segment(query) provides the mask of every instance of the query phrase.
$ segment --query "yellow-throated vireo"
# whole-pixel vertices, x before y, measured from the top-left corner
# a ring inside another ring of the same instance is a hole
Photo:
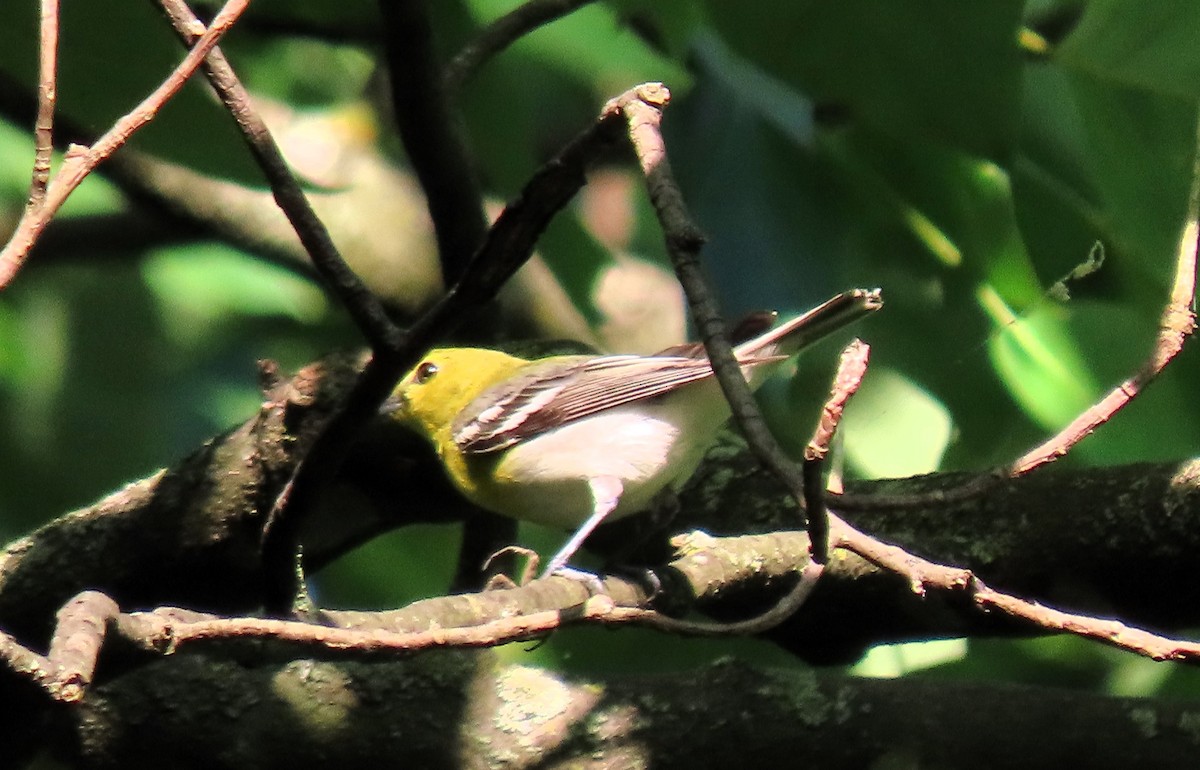
[[[471,501],[491,511],[540,524],[577,530],[548,564],[544,574],[559,571],[596,525],[643,510],[666,485],[688,479],[731,412],[701,346],[671,349],[655,355],[558,356],[530,361],[492,350],[473,348],[435,348],[401,382],[381,410],[425,436],[436,450],[450,479]],[[883,306],[879,290],[856,290],[840,294],[814,309],[737,345],[734,352],[751,387],[758,387],[776,366],[815,341]]]

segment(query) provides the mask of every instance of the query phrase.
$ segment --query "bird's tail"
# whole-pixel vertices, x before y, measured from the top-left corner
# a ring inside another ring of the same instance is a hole
[[[787,357],[815,343],[826,336],[860,319],[883,306],[880,290],[855,289],[837,295],[809,311],[737,346],[735,352],[738,360]]]

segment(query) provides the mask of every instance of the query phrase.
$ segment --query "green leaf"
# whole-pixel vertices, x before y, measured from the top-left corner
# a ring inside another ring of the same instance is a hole
[[[1020,67],[1016,37],[1022,3],[1015,0],[968,4],[954,0],[929,0],[919,3],[899,3],[876,0],[767,0],[755,3],[753,13],[740,4],[711,0],[706,6],[719,34],[742,55],[814,99],[847,107],[852,117],[899,136],[940,140],[986,157],[1003,157],[1015,136]]]
[[[1058,430],[1088,408],[1101,392],[1065,323],[1064,315],[1059,308],[1043,303],[1018,318],[989,285],[979,290],[979,302],[992,319],[998,332],[989,339],[988,348],[997,372],[1024,411],[1039,424],[1050,430]]]
[[[1136,0],[1089,0],[1084,7],[1083,15],[1076,27],[1054,53],[1054,60],[1067,67],[1118,83],[1137,86],[1161,94],[1170,94],[1195,99],[1200,97],[1200,48],[1197,44],[1197,34],[1200,30],[1200,5],[1192,0],[1155,0],[1151,2]]]
[[[200,245],[160,250],[145,261],[142,270],[145,281],[160,304],[164,321],[175,340],[181,343],[202,339],[206,329],[232,316],[285,316],[302,323],[315,324],[328,312],[328,304],[321,290],[308,281],[275,265],[248,259],[231,248],[217,245]]]
[[[895,678],[912,672],[960,661],[966,656],[968,647],[966,639],[946,639],[940,640],[889,645],[880,645],[872,648],[852,669],[853,675],[875,678]]]
[[[953,422],[950,414],[938,400],[918,385],[897,372],[883,367],[870,369],[859,391],[847,406],[841,429],[847,461],[855,475],[868,478],[891,478],[912,476],[937,470],[953,434]]]
[[[665,81],[677,88],[683,88],[689,80],[685,70],[669,58],[654,50],[619,19],[612,9],[600,4],[593,4],[581,8],[535,31],[513,45],[513,49],[595,86],[598,93],[615,94],[643,81]],[[467,5],[479,21],[488,22],[513,9],[515,5],[509,0],[468,0]]]

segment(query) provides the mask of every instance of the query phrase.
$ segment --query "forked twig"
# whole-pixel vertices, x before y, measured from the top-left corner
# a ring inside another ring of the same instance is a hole
[[[24,263],[37,238],[73,190],[101,163],[127,142],[136,131],[154,118],[165,103],[173,97],[200,65],[204,58],[230,28],[247,6],[250,0],[228,0],[213,20],[207,31],[170,75],[133,110],[121,118],[90,147],[74,145],[68,149],[61,167],[48,184],[42,204],[35,209],[27,207],[9,241],[0,252],[0,289],[8,285]]]
[[[659,126],[669,95],[657,83],[635,89],[639,99],[613,103],[626,114],[632,144],[635,148],[674,263],[711,360],[736,419],[752,450],[800,501],[806,499],[802,477],[778,449],[758,413],[735,360],[697,262],[703,238],[691,220],[669,170]],[[834,514],[828,515],[833,546],[847,549],[907,579],[914,593],[923,594],[930,587],[949,592],[966,591],[980,610],[999,609],[1050,630],[1068,630],[1143,654],[1192,661],[1200,659],[1200,645],[1159,636],[1102,619],[1052,609],[990,589],[967,569],[938,564],[861,532]],[[1175,356],[1194,327],[1193,311],[1200,194],[1200,127],[1198,123],[1197,151],[1186,224],[1180,243],[1175,282],[1155,350],[1145,370],[1121,385],[1093,414],[1091,410],[1077,421],[1081,427],[1069,428],[1013,465],[1012,475],[1021,475],[1061,454],[1126,403]],[[808,531],[813,536],[811,516]]]
[[[802,469],[810,538],[814,559],[821,563],[827,563],[829,544],[829,514],[825,497],[825,460],[849,399],[857,392],[867,369],[870,347],[863,340],[855,339],[843,351],[840,357],[831,393],[824,406],[813,436],[805,448]]]
[[[1200,246],[1200,120],[1198,120],[1196,142],[1187,210],[1182,232],[1177,245],[1175,268],[1170,296],[1160,317],[1158,333],[1148,357],[1136,373],[1123,381],[1057,433],[1010,464],[993,469],[954,489],[937,492],[933,495],[887,496],[867,497],[856,495],[838,496],[838,507],[855,510],[911,508],[929,504],[935,505],[972,498],[987,491],[1004,479],[1023,476],[1066,455],[1069,450],[1115,416],[1142,392],[1182,350],[1196,328],[1197,251]]]
[[[1148,358],[1137,373],[1122,382],[1053,437],[1028,452],[1008,467],[1008,476],[1015,477],[1030,472],[1065,455],[1072,447],[1114,416],[1142,392],[1179,353],[1196,328],[1195,303],[1198,237],[1200,233],[1200,120],[1198,120],[1197,137],[1185,224],[1177,248],[1175,272],[1169,300],[1162,313],[1154,346]]]
[[[802,471],[784,453],[772,436],[736,360],[721,317],[699,264],[699,253],[705,239],[690,214],[672,174],[660,128],[663,111],[670,99],[670,93],[661,83],[647,83],[608,103],[611,109],[620,111],[627,121],[629,137],[646,181],[647,189],[664,234],[667,250],[686,297],[715,376],[729,404],[733,418],[757,458],[781,480],[801,507],[806,497]]]

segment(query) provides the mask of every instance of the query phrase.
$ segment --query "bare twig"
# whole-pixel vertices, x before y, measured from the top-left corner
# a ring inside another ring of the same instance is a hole
[[[851,397],[857,392],[866,373],[870,351],[870,345],[856,338],[842,351],[829,398],[823,406],[822,413],[812,439],[806,447],[804,454],[805,460],[822,460],[827,456],[831,443],[842,418],[845,407]]]
[[[663,84],[645,84],[610,102],[612,109],[620,110],[627,120],[630,139],[645,177],[648,191],[663,230],[667,248],[717,380],[730,406],[733,417],[755,456],[780,479],[802,506],[805,498],[803,474],[778,446],[759,410],[730,345],[723,320],[709,291],[699,263],[699,253],[705,238],[693,221],[671,172],[660,128],[662,113],[671,96]]]
[[[970,570],[938,564],[910,553],[903,548],[883,542],[855,528],[831,512],[829,517],[831,524],[831,538],[833,547],[846,549],[881,567],[906,578],[913,593],[923,596],[929,587],[945,591],[958,591],[970,586],[974,578]]]
[[[38,105],[34,129],[35,155],[28,205],[33,210],[39,210],[44,203],[50,176],[53,147],[53,127],[57,90],[57,52],[59,33],[59,0],[42,0],[41,7],[39,64]]]
[[[90,147],[72,146],[67,152],[62,166],[49,184],[43,204],[35,211],[26,209],[14,233],[0,254],[0,288],[7,286],[23,264],[37,238],[69,195],[95,167],[109,157],[128,140],[131,135],[154,118],[163,105],[174,96],[248,5],[248,0],[229,0],[214,19],[208,30],[166,80],[134,109],[120,119]]]
[[[0,630],[0,657],[14,672],[25,675],[42,687],[53,699],[65,702],[79,701],[93,677],[98,657],[106,635],[109,621],[120,615],[116,604],[104,594],[94,591],[85,591],[67,602],[58,612],[56,625],[48,654],[42,656],[25,647],[9,634]]]
[[[465,46],[447,65],[443,74],[445,88],[452,93],[458,91],[478,70],[486,61],[496,56],[522,37],[542,26],[563,17],[596,0],[529,0],[490,24]]]
[[[451,105],[444,86],[442,65],[437,56],[425,0],[379,0],[393,107],[400,137],[413,169],[423,189],[435,232],[443,278],[447,286],[465,277],[469,260],[483,243],[488,229],[482,192],[460,114]],[[455,578],[456,589],[479,584],[480,566],[488,554],[516,538],[516,521],[483,511],[464,524]]]
[[[619,619],[629,614],[630,609],[617,607],[607,596],[595,596],[564,610],[556,609],[497,619],[483,625],[454,628],[433,628],[421,631],[397,632],[380,629],[363,630],[316,625],[299,621],[247,618],[218,618],[180,622],[151,613],[138,613],[123,624],[123,630],[135,640],[145,642],[161,652],[172,652],[183,646],[209,640],[254,639],[274,639],[328,649],[362,653],[381,652],[405,652],[452,647],[459,648],[486,647],[533,638],[563,627],[569,621]]]
[[[826,402],[813,437],[805,448],[802,475],[813,559],[822,565],[828,561],[829,541],[829,514],[825,499],[824,462],[848,401],[857,391],[866,372],[871,347],[864,342],[856,338],[842,351],[830,396]]]
[[[911,554],[900,548],[883,543],[838,520],[834,532],[837,544],[907,578],[913,591],[923,595],[928,588],[949,592],[965,592],[975,607],[984,612],[998,610],[1043,629],[1070,633],[1089,638],[1157,660],[1169,660],[1192,663],[1200,662],[1200,643],[1172,638],[1127,625],[1118,621],[1055,609],[990,588],[969,570],[941,565]]]
[[[1200,662],[1200,643],[1168,637],[1130,626],[1120,621],[1066,612],[995,591],[976,579],[974,589],[974,599],[976,606],[985,611],[995,609],[1014,617],[1022,618],[1040,628],[1064,632],[1088,638],[1156,660],[1195,663]]]
[[[205,74],[237,125],[252,154],[268,181],[276,201],[298,235],[318,272],[345,307],[373,349],[394,348],[399,340],[400,330],[389,318],[381,302],[368,290],[345,262],[290,169],[264,120],[254,108],[248,93],[220,50],[215,47],[202,62]],[[204,25],[192,12],[184,0],[159,0],[165,14],[186,46],[192,46],[205,32]]]
[[[1195,298],[1198,238],[1200,233],[1200,122],[1198,120],[1197,137],[1185,225],[1178,244],[1175,273],[1170,298],[1162,314],[1154,347],[1148,359],[1137,373],[1121,383],[1102,399],[1080,415],[1054,437],[1028,452],[1009,467],[1009,475],[1016,476],[1030,472],[1065,455],[1069,449],[1110,419],[1141,393],[1178,354],[1195,329]]]

